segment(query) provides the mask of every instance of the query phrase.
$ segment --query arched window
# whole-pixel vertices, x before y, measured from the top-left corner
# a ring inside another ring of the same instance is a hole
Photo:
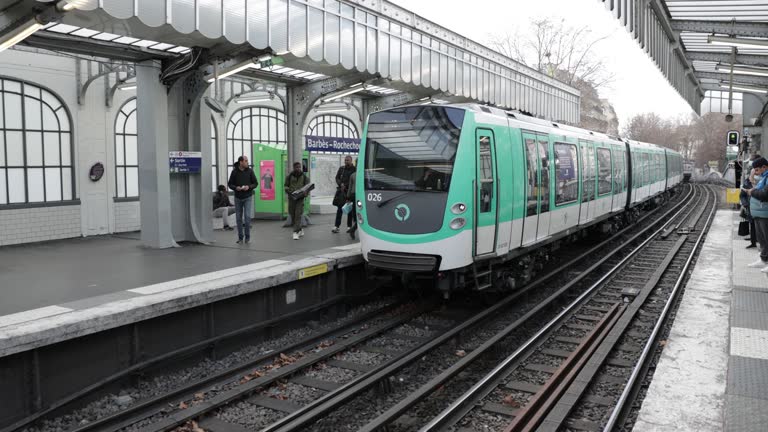
[[[217,131],[215,122],[213,118],[211,118],[210,131],[211,135],[212,167],[212,177],[213,191],[216,191],[217,189],[219,179],[218,178],[217,166],[218,158],[218,152]]]
[[[0,87],[0,205],[51,202],[72,200],[74,196],[74,176],[72,166],[72,143],[69,113],[59,98],[48,91],[32,84],[10,79],[1,79]]]
[[[344,117],[336,115],[320,115],[311,120],[308,127],[307,135],[316,136],[334,137],[339,138],[359,138],[359,133],[354,123],[350,120]]]
[[[134,98],[124,103],[117,116],[115,124],[115,148],[116,198],[135,198],[139,196],[138,166],[138,150],[137,145],[138,139],[136,109],[136,99]]]
[[[240,155],[247,155],[253,165],[252,149],[254,144],[261,144],[280,149],[287,149],[286,128],[286,119],[284,113],[272,108],[249,107],[238,110],[230,119],[227,130],[227,165],[231,167]]]

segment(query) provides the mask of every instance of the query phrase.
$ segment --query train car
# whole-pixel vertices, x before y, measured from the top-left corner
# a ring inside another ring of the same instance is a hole
[[[406,106],[374,113],[369,118],[364,132],[358,174],[356,207],[363,255],[370,269],[406,276],[423,274],[435,279],[440,290],[511,288],[530,279],[533,272],[546,264],[550,250],[584,235],[589,229],[614,230],[626,221],[627,212],[666,194],[675,181],[669,163],[676,157],[663,148],[650,144],[622,141],[605,135],[476,104]]]
[[[693,174],[694,168],[694,162],[690,160],[685,160],[682,164],[682,176],[683,182],[689,182]]]

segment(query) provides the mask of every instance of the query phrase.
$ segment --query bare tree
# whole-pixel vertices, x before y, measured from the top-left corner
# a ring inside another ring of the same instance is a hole
[[[725,143],[726,135],[731,125],[725,121],[722,114],[709,113],[700,117],[694,116],[665,119],[654,113],[646,113],[634,116],[627,124],[623,131],[623,136],[630,139],[647,142],[664,146],[680,152],[685,158],[694,158],[697,166],[702,166],[711,161],[717,161],[721,170],[725,168],[726,158],[726,147]],[[735,118],[734,122],[740,122],[740,118]]]
[[[567,26],[564,20],[556,22],[547,17],[534,20],[527,29],[516,29],[511,33],[492,35],[490,39],[490,46],[501,53],[541,72],[557,78],[570,85],[576,85],[578,81],[583,81],[598,89],[612,80],[613,76],[605,67],[604,62],[595,55],[594,49],[602,41],[607,39],[610,35],[596,36],[589,27],[575,27]]]
[[[509,33],[492,35],[489,44],[494,49],[507,56],[576,88],[582,93],[580,105],[581,119],[579,126],[613,135],[618,135],[618,121],[613,106],[606,100],[599,97],[598,89],[611,81],[614,77],[605,67],[604,61],[596,56],[595,47],[610,36],[597,36],[587,27],[578,28],[567,26],[564,20],[554,21],[549,18],[543,18],[532,21],[528,28],[516,29]]]

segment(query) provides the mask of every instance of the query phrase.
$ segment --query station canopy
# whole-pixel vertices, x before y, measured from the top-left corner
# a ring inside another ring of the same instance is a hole
[[[0,0],[0,35],[22,22],[30,10],[45,17],[45,10],[64,3],[73,5],[23,42],[31,46],[134,62],[143,60],[202,55],[207,64],[218,63],[224,68],[245,58],[274,58],[274,64],[259,62],[236,73],[241,76],[285,83],[289,86],[335,78],[352,77],[365,83],[365,89],[357,95],[365,97],[385,97],[403,94],[405,101],[426,98],[433,100],[474,101],[527,112],[542,118],[574,124],[579,122],[580,94],[578,90],[385,0],[13,0]]]
[[[685,98],[697,113],[707,90],[726,91],[732,86],[734,92],[765,94],[768,90],[768,15],[768,1],[762,0],[599,0],[624,25],[659,68],[673,87]]]

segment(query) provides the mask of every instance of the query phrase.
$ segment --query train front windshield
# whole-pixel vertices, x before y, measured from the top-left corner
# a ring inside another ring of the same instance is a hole
[[[366,144],[365,167],[365,185],[368,190],[418,191],[431,192],[447,192],[450,186],[460,135],[465,113],[464,109],[434,106],[418,106],[384,111],[370,115]]]

